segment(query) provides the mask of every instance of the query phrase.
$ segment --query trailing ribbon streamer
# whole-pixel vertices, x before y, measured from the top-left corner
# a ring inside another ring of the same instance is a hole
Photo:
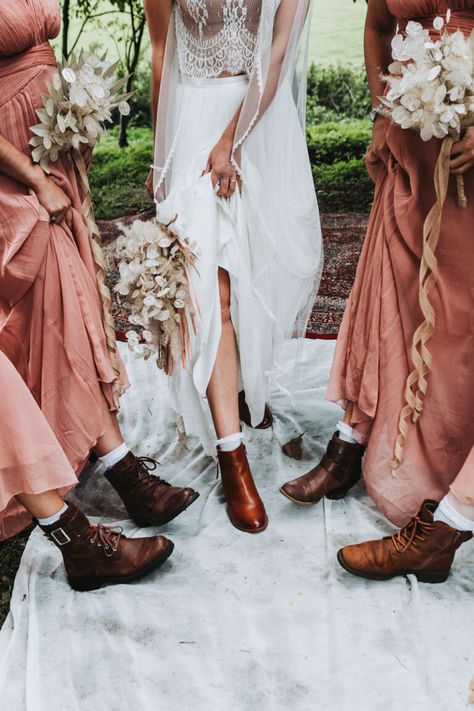
[[[118,407],[118,402],[125,389],[119,384],[121,372],[117,348],[115,325],[112,313],[112,301],[110,293],[105,281],[107,270],[104,253],[102,249],[100,233],[94,217],[93,207],[87,169],[83,154],[79,150],[73,149],[71,153],[83,195],[82,211],[89,234],[94,261],[97,269],[96,277],[103,308],[103,322],[108,350],[116,379],[113,385],[114,404]]]
[[[438,280],[438,264],[435,252],[439,240],[443,207],[446,200],[450,176],[450,161],[451,151],[455,138],[448,135],[442,142],[439,156],[435,168],[434,179],[437,201],[428,214],[423,227],[423,248],[419,274],[419,303],[425,320],[417,329],[413,337],[411,354],[414,368],[407,378],[405,392],[405,404],[401,411],[399,421],[399,430],[394,449],[394,455],[391,465],[393,470],[398,468],[402,460],[404,446],[408,432],[408,417],[415,424],[421,416],[428,385],[427,379],[432,361],[432,355],[427,346],[435,328],[435,313],[429,298],[429,293]],[[459,203],[462,207],[461,196],[458,191]]]

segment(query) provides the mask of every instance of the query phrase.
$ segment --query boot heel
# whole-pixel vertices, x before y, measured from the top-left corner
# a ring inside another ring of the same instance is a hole
[[[362,466],[360,462],[359,465],[356,467],[352,477],[349,483],[342,487],[335,489],[331,491],[326,494],[326,498],[333,500],[339,500],[345,497],[348,492],[362,479]]]
[[[82,592],[90,591],[98,589],[101,587],[101,582],[94,578],[75,579],[73,578],[68,578],[68,581],[72,588],[77,591]]]
[[[433,583],[431,584],[441,583],[445,582],[449,576],[449,572],[424,572],[414,573],[418,581],[424,583]]]

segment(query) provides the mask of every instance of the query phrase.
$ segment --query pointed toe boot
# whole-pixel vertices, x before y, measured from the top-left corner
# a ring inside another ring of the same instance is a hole
[[[245,399],[245,392],[241,391],[239,394],[239,416],[241,421],[249,427],[253,427],[251,421],[251,414]],[[254,428],[257,429],[262,430],[271,428],[273,424],[273,415],[268,405],[265,405],[264,416],[263,421]]]
[[[174,486],[149,472],[156,470],[158,463],[149,457],[137,457],[130,451],[120,462],[105,472],[105,476],[118,493],[135,523],[141,528],[153,525],[158,526],[165,525],[183,512],[199,497],[199,493],[188,487],[184,488]]]
[[[257,533],[264,531],[268,525],[268,519],[265,508],[254,482],[248,461],[245,447],[242,443],[238,448],[230,452],[218,451],[218,458],[228,515],[231,522],[236,528],[244,532]]]
[[[48,526],[40,526],[45,535],[51,540],[62,553],[68,580],[72,588],[78,591],[94,590],[106,585],[132,582],[150,573],[164,563],[173,552],[174,544],[163,536],[129,539],[124,536],[120,527],[108,527],[101,525],[92,525],[84,514],[73,504],[69,502],[67,510],[56,523]]]
[[[417,514],[407,525],[391,536],[342,548],[337,555],[340,565],[347,571],[357,576],[375,580],[388,580],[396,576],[414,574],[419,582],[442,583],[448,578],[456,551],[462,544],[473,537],[472,532],[460,531],[440,521],[434,521],[433,516],[438,504],[434,501],[426,500]]]
[[[349,443],[341,440],[335,432],[320,463],[308,473],[294,480],[287,482],[280,488],[280,492],[293,502],[302,505],[310,505],[318,503],[325,496],[330,499],[342,499],[352,487],[359,481],[362,475],[362,461],[365,449],[364,445]]]

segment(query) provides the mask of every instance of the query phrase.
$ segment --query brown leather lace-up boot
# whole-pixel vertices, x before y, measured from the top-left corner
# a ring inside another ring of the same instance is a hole
[[[80,591],[93,590],[105,585],[132,582],[151,572],[164,563],[174,550],[174,544],[163,536],[129,539],[124,536],[120,527],[106,527],[100,524],[96,526],[91,524],[78,508],[70,502],[67,510],[56,523],[48,526],[40,526],[44,533],[59,549],[62,553],[69,583],[73,589]]]
[[[265,508],[255,485],[247,458],[245,445],[241,444],[238,448],[230,452],[218,451],[218,458],[223,488],[227,505],[228,516],[233,525],[239,530],[250,533],[258,533],[264,531],[268,525],[268,519]]]
[[[318,503],[324,495],[334,500],[343,498],[362,476],[362,460],[365,449],[364,445],[349,443],[341,440],[335,432],[320,463],[308,473],[294,480],[285,483],[279,490],[282,494],[295,503],[302,505],[310,505]]]
[[[239,416],[240,420],[250,427],[252,427],[251,420],[251,414],[245,399],[245,392],[241,391],[238,396],[239,406]],[[269,406],[265,404],[264,417],[261,423],[254,428],[257,429],[262,430],[265,429],[269,429],[273,423],[273,416]]]
[[[439,504],[426,499],[417,515],[403,528],[391,536],[382,539],[349,546],[339,550],[337,556],[340,564],[349,572],[362,577],[377,580],[387,580],[399,575],[414,574],[420,582],[437,583],[443,582],[448,578],[455,553],[461,544],[473,537],[472,532],[459,531],[440,521],[433,521],[433,514]]]
[[[118,493],[135,523],[140,527],[146,527],[152,525],[163,525],[171,521],[184,511],[199,497],[199,493],[190,488],[182,488],[173,486],[157,476],[150,474],[159,465],[156,461],[147,457],[137,457],[130,452],[114,466],[105,472],[105,476]]]

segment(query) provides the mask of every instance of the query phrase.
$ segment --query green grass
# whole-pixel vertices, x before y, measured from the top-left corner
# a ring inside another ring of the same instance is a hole
[[[15,576],[19,566],[20,560],[28,539],[30,531],[28,531],[12,538],[13,539],[0,543],[0,626],[2,625],[9,611],[10,600]]]
[[[130,146],[121,150],[117,144],[117,128],[111,130],[96,148],[90,177],[91,187],[94,202],[95,214],[98,219],[107,219],[136,213],[149,208],[152,204],[145,187],[145,182],[148,175],[152,158],[152,148],[153,142],[151,128],[134,128],[130,130],[129,138]]]

